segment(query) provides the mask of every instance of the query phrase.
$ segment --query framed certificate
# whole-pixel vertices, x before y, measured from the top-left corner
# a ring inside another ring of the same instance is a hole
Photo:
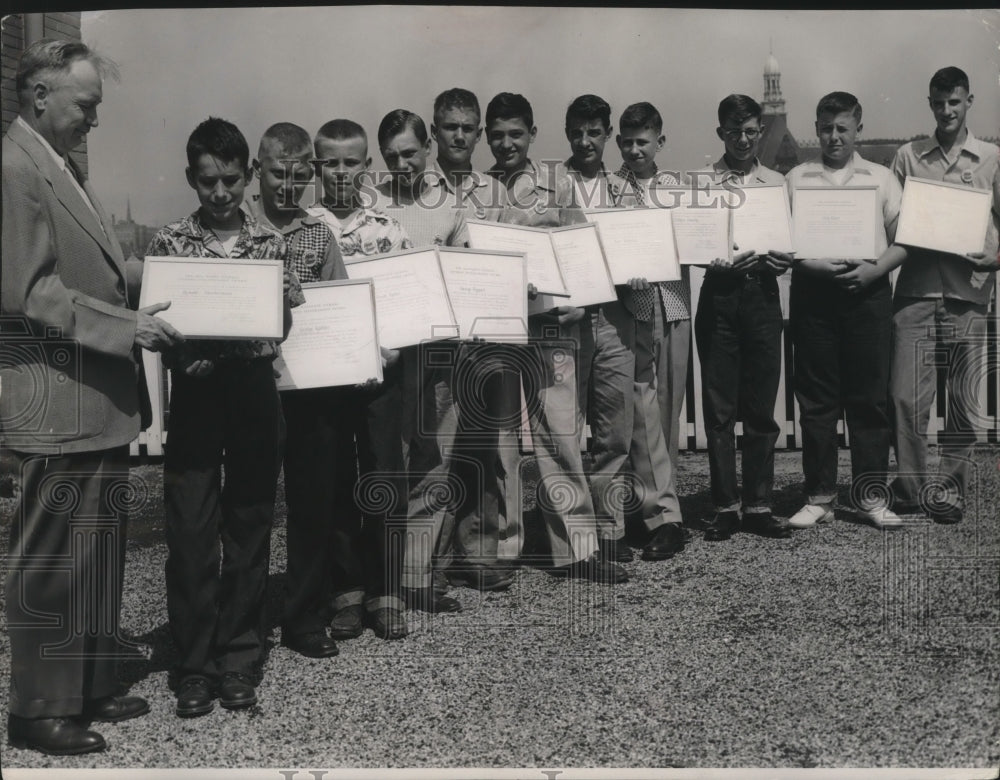
[[[581,307],[616,300],[617,294],[609,271],[597,226],[593,222],[550,229],[550,235],[562,273],[570,293],[569,302],[559,301],[557,305],[561,304]]]
[[[524,253],[517,253],[441,247],[439,251],[441,267],[458,324],[459,334],[462,339],[479,338],[491,342],[524,344],[528,342],[527,273],[527,262]]]
[[[379,327],[379,343],[388,349],[415,345],[431,340],[458,336],[458,328],[448,295],[436,248],[430,247],[367,257],[345,258],[345,265],[349,278],[371,278],[374,282],[377,319]]]
[[[770,250],[791,253],[795,251],[792,239],[790,211],[786,190],[783,184],[767,185],[766,184],[741,185],[728,193],[730,206],[733,210],[732,223],[732,242],[738,247],[737,252],[752,250],[758,254],[765,254]]]
[[[726,207],[719,195],[699,189],[678,187],[674,188],[657,188],[657,199],[662,203],[673,203],[671,212],[673,231],[678,259],[680,265],[706,265],[718,258],[732,260],[732,209]]]
[[[650,282],[677,280],[681,278],[672,228],[671,210],[664,208],[625,208],[621,209],[601,209],[586,211],[588,219],[597,224],[608,267],[614,284],[626,284],[630,278],[644,278]]]
[[[797,258],[830,258],[874,261],[885,247],[883,218],[878,202],[878,190],[876,186],[808,186],[794,188],[793,229]],[[882,232],[882,242],[878,237]]]
[[[170,307],[156,315],[172,325],[189,339],[281,339],[283,335],[283,263],[278,260],[248,260],[216,258],[165,257],[149,256],[144,261],[139,307],[143,308],[156,303],[170,301]]]
[[[534,285],[538,292],[563,297],[569,297],[569,292],[561,270],[547,229],[482,221],[469,221],[467,225],[471,247],[479,249],[506,252],[522,252],[526,255],[528,282]]]
[[[911,177],[904,182],[901,210],[895,237],[896,243],[957,254],[982,252],[989,223],[992,198],[991,191],[956,184]]]
[[[277,384],[279,390],[287,390],[360,384],[372,378],[383,380],[381,357],[377,335],[374,286],[371,280],[366,279],[302,284],[306,302],[293,310],[293,323],[287,339],[282,343],[280,355],[273,364],[280,373]]]

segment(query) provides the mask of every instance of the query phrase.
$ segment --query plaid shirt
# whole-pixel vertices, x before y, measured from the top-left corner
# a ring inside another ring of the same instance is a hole
[[[283,235],[289,246],[285,266],[303,283],[348,279],[339,247],[330,229],[323,221],[300,208],[292,222],[283,228],[273,225],[268,219],[260,203],[260,195],[254,195],[252,199],[245,202],[246,210],[263,225]]]
[[[249,214],[242,212],[243,224],[233,250],[227,254],[215,233],[202,225],[200,215],[197,211],[191,215],[164,226],[153,237],[146,251],[145,256],[164,256],[204,258],[263,259],[286,261],[288,249],[285,239],[274,231],[261,225]],[[199,340],[186,342],[185,351],[197,359],[224,360],[249,360],[259,358],[274,359],[278,353],[278,342],[273,340]],[[304,300],[298,281],[293,274],[289,300]],[[176,356],[164,355],[165,362],[169,365]]]

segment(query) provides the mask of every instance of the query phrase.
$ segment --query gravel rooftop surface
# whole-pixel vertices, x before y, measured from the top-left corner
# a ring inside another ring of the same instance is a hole
[[[963,524],[945,527],[912,517],[903,529],[884,533],[839,513],[836,521],[776,541],[740,533],[727,543],[705,543],[699,525],[710,510],[705,453],[682,453],[679,487],[692,538],[684,552],[670,561],[627,563],[631,581],[615,587],[564,581],[536,569],[523,569],[510,592],[484,595],[464,588],[452,591],[465,607],[461,614],[434,616],[409,611],[410,637],[387,643],[367,631],[359,639],[339,643],[339,657],[308,660],[280,646],[278,625],[285,564],[283,497],[280,492],[269,588],[270,645],[257,705],[246,712],[215,711],[201,718],[178,720],[166,679],[174,655],[166,618],[161,466],[136,466],[133,473],[148,487],[148,500],[131,521],[122,625],[126,633],[148,649],[149,659],[122,663],[122,679],[151,703],[151,715],[119,724],[99,724],[109,746],[104,753],[58,759],[1,745],[6,767],[891,767],[994,767],[1000,764],[1000,522],[1000,448],[980,447],[976,453],[976,485]],[[778,452],[775,513],[786,517],[801,506],[799,452]],[[10,658],[5,618],[0,616],[0,712],[6,713]],[[0,541],[4,549],[15,502],[0,498]],[[841,484],[848,482],[848,455],[841,452]]]

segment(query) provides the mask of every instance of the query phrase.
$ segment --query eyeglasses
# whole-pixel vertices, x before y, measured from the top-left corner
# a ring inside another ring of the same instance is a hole
[[[761,135],[761,130],[759,129],[750,128],[750,129],[729,130],[725,130],[724,133],[728,140],[735,142],[739,140],[741,136],[745,135],[748,141],[753,141]]]

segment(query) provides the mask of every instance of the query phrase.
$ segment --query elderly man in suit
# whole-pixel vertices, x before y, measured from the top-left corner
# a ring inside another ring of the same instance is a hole
[[[11,681],[8,732],[12,745],[58,755],[91,752],[105,748],[103,736],[87,728],[92,721],[120,721],[147,713],[150,707],[142,698],[117,696],[114,661],[123,646],[118,634],[127,511],[137,496],[128,480],[128,446],[140,429],[139,347],[157,351],[184,338],[155,314],[167,304],[133,311],[125,262],[109,222],[84,175],[68,155],[96,124],[106,62],[80,42],[41,40],[24,51],[17,74],[20,111],[2,142],[2,264],[0,268],[0,312],[5,318],[0,363],[0,442],[20,461],[21,507],[11,526],[6,600],[11,650]]]

